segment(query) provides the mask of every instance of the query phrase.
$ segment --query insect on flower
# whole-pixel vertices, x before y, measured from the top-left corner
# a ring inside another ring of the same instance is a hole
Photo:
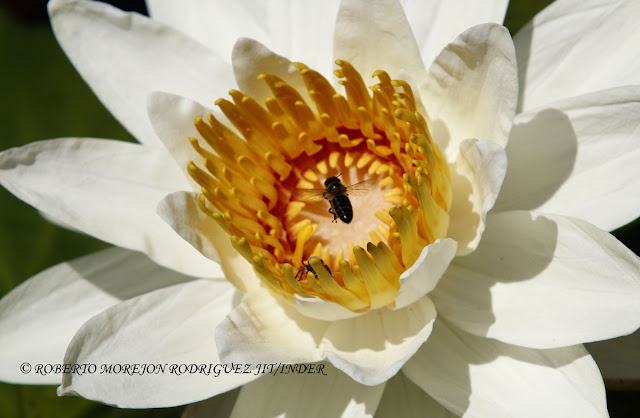
[[[327,178],[324,183],[325,189],[294,189],[292,196],[297,199],[311,202],[323,199],[328,200],[331,206],[329,211],[334,217],[333,222],[337,222],[338,218],[347,224],[351,222],[353,218],[353,211],[351,202],[349,199],[349,193],[356,195],[366,193],[375,183],[375,179],[369,179],[347,186],[342,183],[339,178],[341,174]]]
[[[305,264],[303,261],[303,266],[298,271],[295,277],[296,280],[301,280],[304,274],[312,273],[317,276],[317,274],[314,269],[311,265],[311,259],[318,259],[321,264],[327,271],[333,277],[333,273],[327,264],[325,264],[322,258],[315,256],[311,256]]]

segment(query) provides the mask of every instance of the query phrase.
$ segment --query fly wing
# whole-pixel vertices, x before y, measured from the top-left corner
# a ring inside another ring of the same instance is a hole
[[[311,202],[320,201],[324,199],[323,195],[326,189],[302,189],[298,188],[293,190],[292,194],[292,198],[298,200]]]
[[[371,178],[373,179],[368,179],[351,185],[346,187],[348,195],[352,196],[356,196],[363,195],[375,188],[380,180]]]

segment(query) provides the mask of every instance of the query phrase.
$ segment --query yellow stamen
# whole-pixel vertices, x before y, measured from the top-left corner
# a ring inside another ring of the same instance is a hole
[[[434,142],[426,120],[420,115],[411,87],[404,80],[392,80],[385,71],[376,71],[377,84],[367,88],[361,76],[350,63],[338,59],[336,73],[347,94],[342,96],[322,75],[300,63],[295,63],[308,91],[300,92],[279,77],[267,73],[259,75],[274,95],[265,100],[264,106],[237,90],[229,91],[232,100],[220,99],[215,102],[235,131],[211,115],[196,118],[195,126],[201,138],[188,138],[192,146],[202,158],[201,168],[191,161],[186,168],[202,189],[197,205],[229,234],[233,247],[252,264],[256,273],[274,293],[289,301],[295,294],[319,297],[359,313],[393,304],[400,286],[398,277],[415,262],[424,247],[447,234],[451,198],[450,172],[443,153]],[[334,219],[327,209],[340,210],[322,197],[325,179],[336,176],[347,186],[356,185],[346,193],[352,205],[353,221],[347,224]],[[317,193],[318,198],[296,200],[305,193],[293,189],[303,189],[310,194]]]

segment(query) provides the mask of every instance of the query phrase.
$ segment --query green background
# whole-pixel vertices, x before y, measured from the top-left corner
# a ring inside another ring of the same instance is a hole
[[[7,3],[2,3],[0,10],[0,150],[23,145],[36,140],[68,136],[113,138],[133,141],[131,135],[121,127],[96,98],[71,65],[55,41],[41,3],[32,11],[28,19],[16,17]],[[106,243],[55,226],[42,218],[37,211],[14,197],[0,187],[0,296],[7,293],[29,277],[50,266],[107,247]],[[22,386],[0,383],[0,417],[80,417],[84,416],[115,417],[180,416],[183,407],[151,411],[118,409],[73,397],[57,398],[55,386]],[[510,3],[505,25],[514,33],[551,1],[547,0],[526,1],[515,0]],[[608,392],[611,416],[627,416],[626,411],[631,411],[631,394],[623,392]],[[638,221],[616,232],[616,236],[638,254]]]

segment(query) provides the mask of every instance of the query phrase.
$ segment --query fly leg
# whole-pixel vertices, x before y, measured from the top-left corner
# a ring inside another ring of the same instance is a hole
[[[333,218],[332,223],[337,223],[337,216],[333,209],[334,208],[329,208],[329,212],[334,216],[334,220]]]

